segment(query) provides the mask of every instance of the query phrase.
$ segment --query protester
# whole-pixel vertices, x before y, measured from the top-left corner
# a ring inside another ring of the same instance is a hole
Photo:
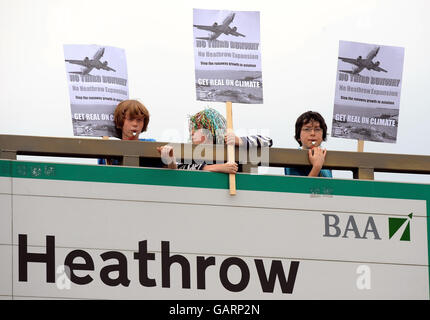
[[[190,139],[193,144],[223,144],[224,142],[237,146],[241,146],[245,144],[249,147],[269,147],[273,144],[270,138],[258,135],[243,137],[238,137],[232,132],[226,133],[226,120],[219,112],[211,108],[207,108],[189,117],[189,124]],[[160,152],[163,163],[167,164],[170,169],[200,170],[227,173],[236,173],[238,170],[238,166],[236,163],[210,164],[203,162],[197,162],[193,160],[191,163],[186,163],[176,162],[172,147],[168,145],[158,148],[159,153]]]
[[[150,120],[150,115],[146,107],[140,102],[136,100],[124,100],[118,104],[114,112],[114,122],[118,137],[123,140],[155,141],[154,139],[142,138],[138,138],[141,133],[146,131]],[[118,165],[121,163],[115,159],[99,159],[98,164],[105,164]]]
[[[285,172],[285,175],[307,176],[316,177],[332,177],[332,171],[327,169],[322,169],[327,151],[320,147],[321,143],[327,139],[327,126],[323,117],[318,112],[308,111],[298,117],[295,126],[295,138],[303,150],[308,150],[308,158],[312,166],[308,168],[284,168]]]

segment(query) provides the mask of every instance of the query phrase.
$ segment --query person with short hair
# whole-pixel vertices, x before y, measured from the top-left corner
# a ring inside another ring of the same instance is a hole
[[[332,178],[332,172],[328,169],[322,169],[324,163],[327,150],[320,147],[321,143],[327,139],[327,126],[323,117],[317,112],[311,111],[307,111],[297,118],[295,126],[295,138],[302,149],[308,150],[308,157],[312,167],[306,168],[284,168],[285,175],[308,176],[315,177],[328,177]]]
[[[117,134],[117,137],[123,140],[155,141],[155,139],[139,138],[141,133],[146,131],[150,120],[150,115],[146,107],[142,103],[137,100],[124,100],[118,104],[114,112],[114,121]],[[120,165],[119,161],[115,159],[98,159],[98,164]]]
[[[118,137],[123,140],[132,140],[151,141],[155,141],[152,139],[139,139],[140,132],[146,132],[150,119],[150,115],[146,107],[140,102],[136,100],[125,100],[118,104],[114,112],[114,116],[115,128],[116,128]]]

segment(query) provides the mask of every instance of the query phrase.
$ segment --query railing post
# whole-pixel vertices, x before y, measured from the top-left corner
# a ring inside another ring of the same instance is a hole
[[[17,153],[16,151],[8,150],[1,150],[0,153],[0,159],[15,160],[17,159]]]
[[[355,179],[370,180],[374,180],[374,169],[372,168],[365,168],[359,167],[358,169],[353,171],[353,178]]]
[[[125,166],[131,166],[138,167],[139,165],[139,156],[123,156],[123,163],[121,163]]]
[[[257,174],[258,172],[258,165],[256,165],[248,163],[249,164],[242,164],[242,172],[247,173],[253,174]]]

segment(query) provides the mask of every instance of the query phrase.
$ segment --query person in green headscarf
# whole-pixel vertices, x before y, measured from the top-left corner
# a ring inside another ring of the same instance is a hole
[[[240,146],[244,144],[248,146],[261,147],[261,146],[268,147],[272,146],[272,139],[261,136],[238,137],[232,132],[226,133],[226,119],[217,111],[211,108],[205,108],[205,109],[189,117],[189,123],[190,141],[194,144],[221,144],[225,143]],[[164,163],[170,168],[174,169],[199,170],[228,173],[236,173],[238,169],[237,163],[209,164],[202,162],[199,163],[192,161],[192,163],[177,163],[173,153],[173,148],[169,145],[158,148]]]
[[[221,144],[224,142],[224,138],[226,131],[226,119],[217,111],[211,108],[205,108],[205,109],[189,117],[189,130],[192,144],[209,143],[212,138],[212,143],[217,144]],[[202,142],[203,136],[204,138]]]

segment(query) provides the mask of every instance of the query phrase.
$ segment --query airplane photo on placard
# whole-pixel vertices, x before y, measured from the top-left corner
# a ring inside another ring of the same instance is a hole
[[[113,118],[113,113],[116,106],[119,102],[128,99],[128,80],[125,51],[115,47],[92,45],[64,45],[64,51],[68,85],[69,89],[73,130],[75,136],[93,136],[97,137],[106,136],[116,136],[117,132],[114,125]]]
[[[206,101],[215,101],[224,102],[229,101],[237,103],[258,104],[263,103],[260,39],[260,25],[259,12],[212,10],[194,9],[193,14],[194,46],[195,58],[196,92],[197,100]]]
[[[340,72],[348,73],[353,74],[359,74],[363,69],[372,70],[379,72],[381,71],[386,72],[388,71],[383,69],[384,68],[379,67],[380,63],[379,61],[374,62],[372,61],[376,56],[380,50],[379,46],[371,50],[368,54],[364,60],[361,55],[356,58],[358,59],[351,58],[339,57],[340,60],[347,63],[355,65],[356,67],[351,70],[340,70]]]
[[[104,70],[116,72],[113,68],[108,67],[108,61],[101,62],[100,58],[101,59],[104,53],[105,49],[106,48],[101,48],[94,54],[94,58],[90,59],[86,57],[82,60],[78,60],[68,59],[64,60],[69,63],[79,65],[84,67],[81,71],[75,72],[77,71],[69,71],[69,73],[71,73],[85,75],[89,74],[94,68],[98,70],[102,69]]]
[[[395,143],[397,139],[397,133],[399,122],[399,114],[404,54],[404,48],[397,47],[353,42],[339,41],[338,63],[332,126],[332,137],[390,143]]]
[[[221,24],[216,23],[215,21],[212,25],[194,25],[192,26],[196,28],[202,30],[210,31],[210,33],[208,37],[196,37],[196,39],[207,40],[214,40],[216,39],[222,34],[245,37],[246,36],[242,34],[238,32],[237,33],[237,28],[235,25],[232,29],[229,25],[232,23],[233,19],[234,21],[235,13],[231,13],[225,18]]]

